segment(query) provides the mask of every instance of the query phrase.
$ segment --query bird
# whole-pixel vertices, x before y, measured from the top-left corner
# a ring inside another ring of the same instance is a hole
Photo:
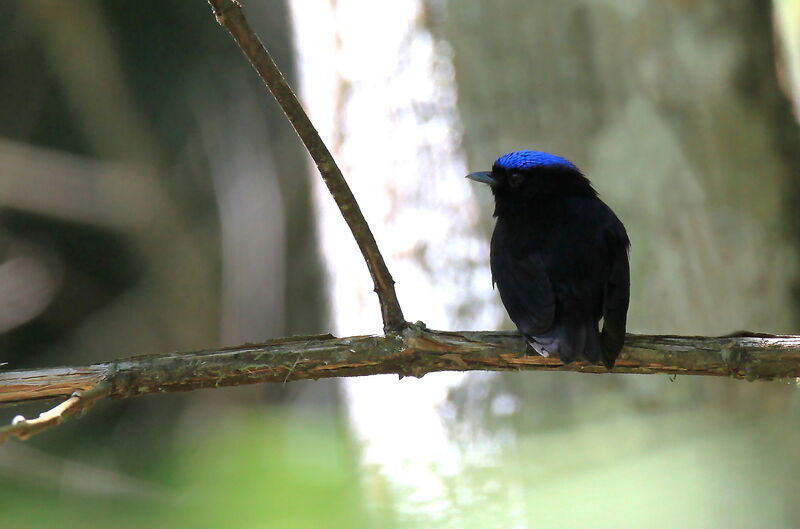
[[[564,365],[580,359],[612,369],[624,344],[630,293],[629,253],[630,243],[625,227],[613,211],[602,201],[590,182],[574,164],[563,157],[536,150],[519,150],[504,154],[495,160],[491,171],[474,172],[467,175],[469,179],[489,185],[494,196],[496,224],[490,241],[490,265],[492,281],[510,318],[533,351],[545,357],[557,356]]]

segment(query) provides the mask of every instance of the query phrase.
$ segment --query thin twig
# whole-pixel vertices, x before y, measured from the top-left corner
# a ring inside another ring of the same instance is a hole
[[[11,437],[15,436],[20,439],[24,440],[35,434],[58,425],[73,415],[89,408],[97,401],[109,395],[111,391],[111,384],[105,381],[100,381],[92,388],[85,391],[76,391],[70,398],[51,409],[40,414],[37,418],[29,420],[20,415],[16,416],[11,424],[0,428],[0,443]]]
[[[394,282],[382,256],[372,233],[340,169],[277,66],[243,15],[241,6],[236,0],[208,0],[220,25],[227,29],[257,72],[284,112],[313,159],[323,179],[348,225],[365,260],[370,273],[379,299],[385,332],[399,332],[406,324],[394,287]]]

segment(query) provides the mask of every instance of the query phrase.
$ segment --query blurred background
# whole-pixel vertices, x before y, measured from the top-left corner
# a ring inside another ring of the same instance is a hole
[[[799,333],[800,147],[797,124],[800,83],[800,0],[754,1],[503,0],[494,2],[439,0],[248,0],[244,12],[292,83],[341,165],[392,270],[406,317],[442,329],[511,329],[488,277],[488,240],[492,227],[490,194],[462,179],[468,171],[486,170],[500,153],[531,147],[563,155],[581,167],[626,225],[632,240],[631,332],[713,335],[744,329],[772,333]],[[800,527],[800,392],[795,381],[756,383],[708,378],[532,373],[437,374],[410,380],[390,376],[241,387],[100,403],[87,415],[27,441],[0,446],[0,526],[4,528],[181,527],[315,528],[320,527],[469,528]],[[0,2],[0,357],[6,369],[96,362],[142,353],[181,351],[308,333],[369,334],[382,330],[377,302],[357,248],[288,123],[204,1],[5,1]],[[0,408],[0,422],[42,411],[39,405]]]

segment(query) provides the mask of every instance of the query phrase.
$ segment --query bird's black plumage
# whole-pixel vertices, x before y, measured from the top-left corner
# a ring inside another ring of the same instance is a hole
[[[624,343],[629,294],[628,236],[622,223],[608,206],[600,199],[590,183],[572,163],[560,157],[537,151],[516,151],[502,156],[495,161],[491,172],[472,173],[467,177],[490,185],[495,198],[496,226],[491,240],[490,259],[493,282],[510,317],[533,349],[544,357],[555,353],[565,364],[580,358],[612,368]],[[604,327],[599,332],[599,322],[602,318]]]

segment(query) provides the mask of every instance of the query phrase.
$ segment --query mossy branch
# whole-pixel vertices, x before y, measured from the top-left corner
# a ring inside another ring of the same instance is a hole
[[[514,332],[432,331],[417,323],[407,327],[398,335],[337,338],[330,335],[296,337],[223,349],[140,356],[94,365],[10,371],[0,374],[0,404],[19,403],[42,399],[77,398],[82,391],[104,388],[90,403],[101,397],[128,398],[144,395],[267,382],[278,383],[299,380],[384,374],[420,377],[428,373],[444,371],[514,371],[537,370],[606,373],[605,368],[578,362],[564,366],[556,359],[525,355],[523,340]],[[722,337],[700,337],[629,335],[613,373],[626,373],[721,376],[750,380],[768,380],[800,376],[800,337],[741,333]],[[0,441],[16,432],[26,436],[37,432],[11,425],[0,430]],[[56,425],[61,419],[50,421],[46,427]],[[81,401],[75,401],[71,409],[76,408]]]

